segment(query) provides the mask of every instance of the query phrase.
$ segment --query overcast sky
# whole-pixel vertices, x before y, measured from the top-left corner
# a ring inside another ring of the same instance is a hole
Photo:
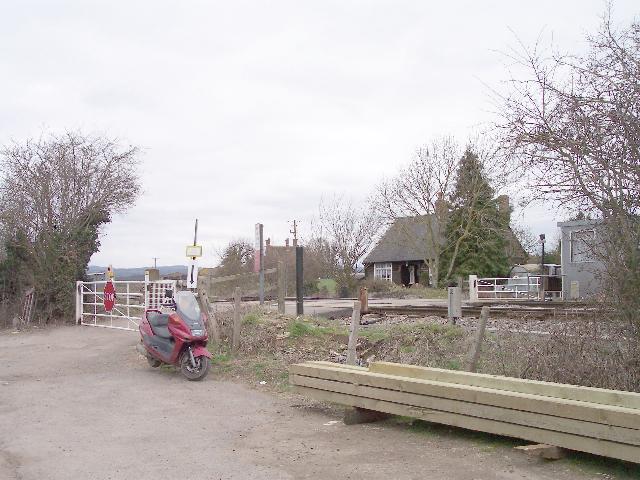
[[[508,75],[504,52],[517,44],[516,36],[530,46],[541,33],[566,51],[583,52],[585,32],[596,30],[606,3],[601,0],[489,1],[181,1],[105,1],[3,0],[0,4],[0,143],[70,129],[102,134],[141,146],[143,192],[138,204],[105,229],[101,249],[92,259],[93,265],[148,266],[155,255],[161,264],[185,263],[184,246],[192,241],[194,218],[200,218],[199,239],[205,248],[204,265],[217,262],[216,250],[233,238],[251,238],[256,221],[265,223],[265,235],[282,244],[295,217],[307,229],[322,195],[344,194],[364,200],[381,178],[390,176],[411,157],[416,148],[435,136],[453,134],[464,144],[468,135],[494,120],[489,88],[499,88]],[[557,214],[540,205],[520,217],[535,232],[554,236]],[[639,12],[637,1],[615,1],[613,22],[627,25]]]

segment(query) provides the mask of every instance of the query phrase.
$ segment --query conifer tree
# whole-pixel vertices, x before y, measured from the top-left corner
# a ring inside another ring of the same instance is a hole
[[[485,174],[482,163],[478,156],[471,148],[467,148],[459,164],[455,188],[450,200],[451,208],[445,231],[445,242],[442,254],[447,280],[459,275],[465,277],[470,274],[476,274],[485,277],[501,276],[507,274],[509,265],[505,249],[505,240],[504,236],[509,224],[509,213],[500,211],[494,192]]]

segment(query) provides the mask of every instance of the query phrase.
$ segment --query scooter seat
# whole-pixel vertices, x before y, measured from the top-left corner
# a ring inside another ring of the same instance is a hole
[[[167,326],[153,326],[152,328],[155,335],[162,338],[166,339],[170,339],[173,337],[172,336]]]
[[[150,312],[147,314],[147,318],[152,327],[167,327],[168,325],[170,314],[164,314],[157,312]]]

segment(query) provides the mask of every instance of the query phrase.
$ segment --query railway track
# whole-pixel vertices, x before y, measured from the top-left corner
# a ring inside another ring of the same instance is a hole
[[[593,310],[582,308],[574,308],[565,306],[553,307],[539,307],[523,306],[501,305],[490,305],[492,316],[524,316],[539,319],[591,315],[595,313]],[[403,306],[378,305],[369,305],[368,313],[384,315],[400,315],[439,316],[446,317],[448,313],[447,305],[414,306],[410,305]],[[462,312],[463,316],[479,316],[482,308],[479,304],[470,306],[462,306]]]

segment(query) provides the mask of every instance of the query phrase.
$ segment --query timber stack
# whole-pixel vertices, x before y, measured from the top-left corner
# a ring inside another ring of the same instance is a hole
[[[635,393],[528,380],[383,362],[372,362],[368,368],[324,362],[306,362],[290,366],[290,381],[295,391],[315,399],[377,412],[411,417],[431,422],[530,441],[632,462],[640,463],[640,394]]]

